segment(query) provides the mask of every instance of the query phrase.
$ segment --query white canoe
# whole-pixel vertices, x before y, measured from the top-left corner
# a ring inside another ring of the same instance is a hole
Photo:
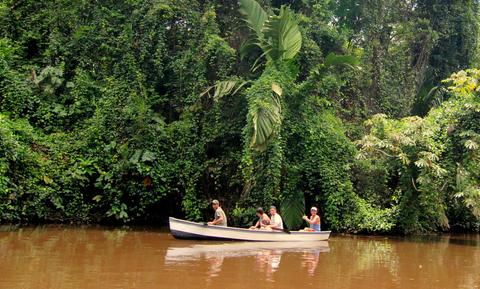
[[[171,234],[178,239],[202,239],[225,240],[250,241],[265,242],[300,242],[323,241],[328,240],[331,231],[311,232],[306,232],[292,231],[288,233],[281,231],[252,230],[240,228],[216,226],[212,226],[178,219],[171,217],[169,219]]]

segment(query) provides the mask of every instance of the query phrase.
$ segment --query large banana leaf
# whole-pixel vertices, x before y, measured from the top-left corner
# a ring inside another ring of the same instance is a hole
[[[255,0],[240,0],[240,13],[246,16],[245,20],[250,28],[256,33],[258,39],[263,39],[263,33],[262,31],[264,24],[268,17],[267,13],[263,9]]]
[[[263,33],[264,41],[261,45],[263,50],[267,53],[267,57],[273,60],[286,60],[294,58],[297,55],[301,48],[302,42],[302,36],[299,29],[298,23],[295,18],[293,12],[288,8],[282,5],[279,15],[271,15],[264,24]]]
[[[281,103],[277,96],[272,93],[272,95],[266,99],[259,98],[255,99],[251,110],[253,126],[253,133],[251,145],[254,149],[261,151],[265,150],[267,145],[269,141],[275,134],[276,129],[280,126],[282,120],[281,109]]]
[[[305,212],[305,199],[303,193],[298,192],[286,195],[281,204],[281,211],[283,219],[290,230],[295,230],[300,228],[303,223],[302,217]]]

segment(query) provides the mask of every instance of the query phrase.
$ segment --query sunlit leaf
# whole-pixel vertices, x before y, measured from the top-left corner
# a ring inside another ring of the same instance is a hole
[[[416,161],[415,164],[417,167],[421,168],[425,168],[429,166],[429,164],[427,160],[423,159],[420,159]]]
[[[281,123],[281,105],[279,100],[275,97],[272,97],[265,100],[261,99],[255,100],[255,104],[251,113],[252,117],[253,127],[253,134],[252,138],[251,145],[254,149],[261,151],[265,150],[269,140],[274,136],[276,130]]]
[[[464,144],[466,148],[470,150],[474,150],[478,149],[479,145],[474,141],[472,140],[468,140],[464,142],[466,143]]]
[[[44,177],[43,175],[43,179],[45,183],[46,184],[48,184],[46,185],[53,183],[53,179],[52,179],[49,177],[45,175]]]
[[[214,93],[213,97],[215,101],[217,101],[227,95],[231,95],[235,94],[243,87],[249,82],[247,81],[225,80],[227,81],[220,81],[215,84],[215,85],[210,87],[201,94],[201,96],[211,93],[209,92],[214,89]]]
[[[282,96],[283,91],[281,87],[277,84],[276,83],[272,83],[272,91],[274,91],[278,96]]]
[[[267,20],[268,16],[264,9],[260,6],[258,2],[254,0],[239,0],[240,8],[240,13],[246,16],[245,20],[250,28],[255,32],[258,38],[262,38],[263,34],[262,30],[265,22]]]
[[[297,55],[301,48],[302,44],[302,36],[299,29],[297,21],[292,11],[284,6],[283,5],[280,9],[279,15],[273,15],[269,17],[264,26],[263,31],[265,42],[262,46],[264,51],[268,51],[268,58],[275,60],[285,60],[292,59]]]

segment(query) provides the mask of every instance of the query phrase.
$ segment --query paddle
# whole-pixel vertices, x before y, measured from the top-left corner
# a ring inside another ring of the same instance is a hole
[[[284,233],[291,234],[291,233],[288,229],[284,228],[283,229],[277,228],[270,228],[273,230],[279,231],[283,231]]]

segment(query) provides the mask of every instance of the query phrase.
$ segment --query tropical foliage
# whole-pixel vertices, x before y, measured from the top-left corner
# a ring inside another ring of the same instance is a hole
[[[479,171],[480,121],[478,86],[480,72],[470,68],[478,66],[478,5],[476,1],[406,1],[258,0],[223,1],[215,0],[83,1],[20,1],[0,0],[0,119],[0,222],[61,222],[164,223],[169,215],[196,220],[210,218],[209,200],[219,198],[233,225],[250,225],[256,206],[277,205],[290,230],[306,226],[300,219],[310,205],[318,206],[324,227],[337,231],[414,233],[456,229],[476,231],[480,229]]]
[[[409,117],[398,120],[389,119],[384,115],[377,115],[366,122],[371,132],[358,142],[360,149],[359,158],[369,157],[384,163],[390,163],[387,173],[397,180],[390,188],[391,206],[398,210],[398,224],[402,230],[407,232],[428,231],[432,228],[449,229],[450,225],[471,226],[480,215],[480,166],[479,133],[480,101],[478,90],[479,70],[468,70],[456,73],[444,82],[453,96],[440,106],[431,110],[425,118]],[[471,221],[467,223],[458,222],[458,218]]]

